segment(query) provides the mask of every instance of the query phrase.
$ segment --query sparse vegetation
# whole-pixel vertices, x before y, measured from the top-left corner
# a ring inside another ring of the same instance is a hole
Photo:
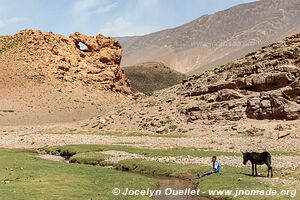
[[[162,63],[158,62],[146,62],[148,63],[143,63],[131,66],[125,67],[123,68],[124,72],[131,82],[132,84],[133,91],[138,92],[136,91],[142,92],[148,95],[150,95],[157,90],[163,89],[179,83],[185,78],[185,75],[175,71],[166,66]]]
[[[1,37],[0,40],[0,54],[12,48],[16,47],[24,42],[24,38],[20,37],[14,37],[4,36],[6,37]]]
[[[77,134],[96,135],[105,135],[123,137],[135,137],[140,136],[149,137],[153,137],[172,138],[178,138],[185,137],[184,135],[180,133],[162,134],[158,134],[148,133],[136,131],[87,131],[79,130],[81,131],[76,130],[72,130],[68,129],[60,130],[58,131],[54,129],[47,129],[49,130],[44,130],[40,133],[46,134],[44,133],[59,134]],[[171,129],[172,127],[174,128],[177,126],[175,125],[169,128]]]
[[[300,152],[296,152],[284,151],[270,151],[271,155],[276,156],[300,156]]]

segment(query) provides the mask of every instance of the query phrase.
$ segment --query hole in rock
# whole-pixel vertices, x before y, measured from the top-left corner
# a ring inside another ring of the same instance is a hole
[[[90,52],[90,50],[88,46],[84,43],[82,42],[78,42],[76,46],[77,46],[79,50],[86,52]]]

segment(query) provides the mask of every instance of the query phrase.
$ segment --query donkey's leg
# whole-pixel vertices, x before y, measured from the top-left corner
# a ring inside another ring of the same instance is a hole
[[[273,172],[271,164],[268,162],[266,164],[268,168],[268,172],[267,177],[269,177],[269,171],[271,171],[271,179],[273,176]]]
[[[268,164],[269,162],[271,173],[271,179],[273,176],[273,170],[271,164],[271,157],[270,155],[268,162],[269,160]]]
[[[257,164],[255,164],[255,176],[257,176]]]
[[[252,164],[252,176],[254,176],[254,164]]]

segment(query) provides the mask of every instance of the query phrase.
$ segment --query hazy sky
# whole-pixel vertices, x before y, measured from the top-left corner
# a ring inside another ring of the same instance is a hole
[[[0,0],[0,35],[12,34],[22,29],[39,29],[45,31],[51,31],[57,33],[66,35],[78,31],[90,35],[94,35],[100,33],[110,36],[141,35],[180,25],[195,19],[205,14],[213,13],[230,7],[238,4],[250,2],[255,0]]]

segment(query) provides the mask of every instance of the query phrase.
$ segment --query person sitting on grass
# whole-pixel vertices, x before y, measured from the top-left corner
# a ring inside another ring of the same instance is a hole
[[[199,179],[205,176],[210,175],[215,173],[219,173],[221,168],[221,163],[217,162],[217,160],[216,156],[213,156],[211,161],[213,165],[212,170],[211,170],[204,172],[201,176],[198,172],[197,175]]]

